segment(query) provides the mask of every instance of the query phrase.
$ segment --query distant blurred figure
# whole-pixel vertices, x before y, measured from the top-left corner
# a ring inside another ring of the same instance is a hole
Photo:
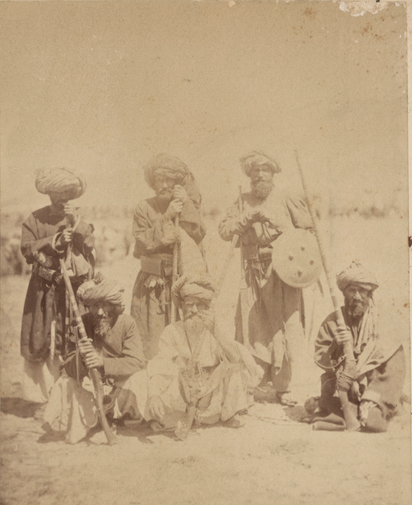
[[[299,348],[303,347],[304,338],[303,319],[302,289],[290,286],[283,282],[272,267],[272,244],[281,234],[296,228],[311,229],[312,221],[305,203],[301,198],[294,198],[281,192],[274,183],[274,175],[281,171],[276,161],[259,151],[254,151],[240,158],[242,170],[250,179],[251,191],[240,196],[241,200],[228,209],[225,217],[219,225],[220,236],[227,241],[232,240],[234,235],[239,235],[243,263],[247,284],[247,307],[240,297],[236,317],[236,340],[247,345],[259,364],[265,368],[266,374],[262,384],[271,380],[279,401],[287,406],[297,403],[290,393],[289,387],[292,377],[292,363]],[[243,328],[242,313],[247,310],[247,328]]]
[[[146,357],[150,359],[157,354],[159,338],[163,330],[171,321],[171,293],[174,244],[183,238],[192,248],[192,256],[200,253],[200,244],[206,232],[200,213],[201,196],[196,186],[194,177],[184,162],[176,157],[161,153],[144,167],[145,181],[157,194],[153,197],[139,202],[134,212],[133,225],[133,233],[135,241],[134,256],[141,260],[141,268],[134,285],[131,309],[131,314],[135,319],[142,339]],[[175,226],[176,216],[179,216],[179,227]],[[179,275],[182,269],[182,262],[179,261]]]
[[[25,275],[31,272],[20,250],[21,242],[21,234],[20,229],[12,232],[8,237],[5,233],[1,238],[1,275]]]
[[[93,227],[81,220],[75,207],[69,201],[81,196],[87,187],[84,179],[62,167],[38,172],[35,182],[38,191],[49,196],[52,204],[32,213],[22,226],[21,251],[27,263],[32,265],[32,273],[25,301],[21,332],[21,354],[25,359],[23,379],[23,390],[25,399],[35,402],[43,403],[48,400],[50,389],[59,376],[60,357],[65,354],[70,328],[70,305],[60,269],[59,258],[65,258],[66,266],[75,292],[80,284],[92,276],[94,263],[92,252],[94,246]]]

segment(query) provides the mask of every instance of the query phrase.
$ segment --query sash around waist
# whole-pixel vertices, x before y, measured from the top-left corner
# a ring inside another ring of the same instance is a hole
[[[141,256],[141,271],[149,274],[156,275],[161,277],[165,275],[167,276],[171,275],[173,264],[173,254],[162,253],[151,256]]]

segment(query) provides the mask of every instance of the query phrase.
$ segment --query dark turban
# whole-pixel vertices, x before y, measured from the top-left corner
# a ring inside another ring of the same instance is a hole
[[[123,300],[123,296],[124,288],[120,287],[117,281],[104,278],[102,274],[98,273],[95,278],[82,284],[77,291],[77,296],[84,305],[88,307],[100,302],[105,302],[122,307],[124,311],[125,307]]]
[[[373,273],[366,269],[360,264],[354,261],[353,261],[350,266],[340,273],[337,277],[337,285],[339,289],[343,292],[349,285],[356,284],[370,291],[374,291],[379,286]]]
[[[153,189],[155,189],[155,176],[158,175],[171,178],[175,180],[177,184],[184,187],[189,197],[197,208],[201,203],[201,196],[196,186],[194,177],[193,175],[185,163],[177,157],[165,154],[159,154],[144,166],[144,173],[147,184]]]
[[[281,169],[275,160],[266,155],[261,151],[255,150],[250,153],[243,156],[240,159],[242,169],[247,176],[250,177],[252,168],[256,166],[267,166],[271,169],[273,174],[276,173],[280,173]]]
[[[208,305],[211,303],[216,287],[213,281],[209,275],[197,276],[183,275],[172,285],[172,294],[174,302],[181,309],[184,297],[193,297]]]
[[[40,193],[47,194],[51,192],[58,192],[71,191],[71,199],[75,199],[81,196],[86,191],[86,183],[83,178],[64,168],[55,168],[51,169],[41,169],[36,174],[35,186]]]

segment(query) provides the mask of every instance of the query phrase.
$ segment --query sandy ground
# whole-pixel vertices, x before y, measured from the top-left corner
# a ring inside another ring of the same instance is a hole
[[[1,367],[2,375],[1,398],[1,503],[5,505],[66,505],[89,503],[129,505],[217,504],[234,505],[248,504],[309,505],[371,504],[399,505],[411,503],[410,474],[410,442],[409,405],[405,406],[404,414],[394,420],[386,434],[312,432],[309,425],[297,422],[303,415],[302,405],[290,410],[272,403],[255,404],[244,417],[246,425],[238,430],[218,426],[194,429],[184,443],[170,436],[155,434],[146,428],[118,427],[118,444],[111,447],[107,446],[103,433],[99,432],[74,446],[66,445],[63,440],[45,434],[41,428],[42,422],[36,412],[37,406],[21,400],[21,380],[22,360],[19,354],[19,334],[22,309],[28,278],[22,277],[2,278],[1,305]],[[333,248],[335,265],[343,264],[353,257],[353,249],[347,245],[345,230],[348,226],[357,233],[356,245],[363,255],[369,254],[372,266],[382,262],[382,285],[388,289],[384,301],[396,309],[395,328],[408,343],[408,311],[403,306],[409,302],[407,289],[399,283],[391,289],[389,278],[403,278],[404,264],[392,258],[397,246],[397,231],[393,221],[335,222]],[[219,312],[231,329],[238,285],[238,264],[235,258],[230,267],[224,284]],[[128,301],[138,266],[132,257],[101,269],[108,275],[120,278],[125,285]],[[307,374],[295,383],[302,400],[310,394],[317,394],[319,373],[308,364]],[[208,257],[212,272],[218,272],[229,246],[218,242],[222,255],[213,246],[217,239],[216,232],[211,232],[207,241]],[[326,300],[319,312],[329,312]],[[387,239],[382,243],[382,233]]]

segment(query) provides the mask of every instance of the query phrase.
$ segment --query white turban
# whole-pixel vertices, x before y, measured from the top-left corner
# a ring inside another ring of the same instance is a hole
[[[280,173],[281,169],[275,160],[271,158],[262,152],[263,151],[255,150],[250,153],[243,156],[240,159],[242,169],[247,176],[250,177],[252,168],[256,166],[268,166],[272,171],[272,173]]]
[[[339,289],[343,292],[348,286],[352,284],[356,284],[360,285],[366,289],[373,291],[378,288],[378,284],[375,277],[372,272],[363,267],[360,263],[353,261],[350,266],[341,272],[337,277],[337,285]]]

